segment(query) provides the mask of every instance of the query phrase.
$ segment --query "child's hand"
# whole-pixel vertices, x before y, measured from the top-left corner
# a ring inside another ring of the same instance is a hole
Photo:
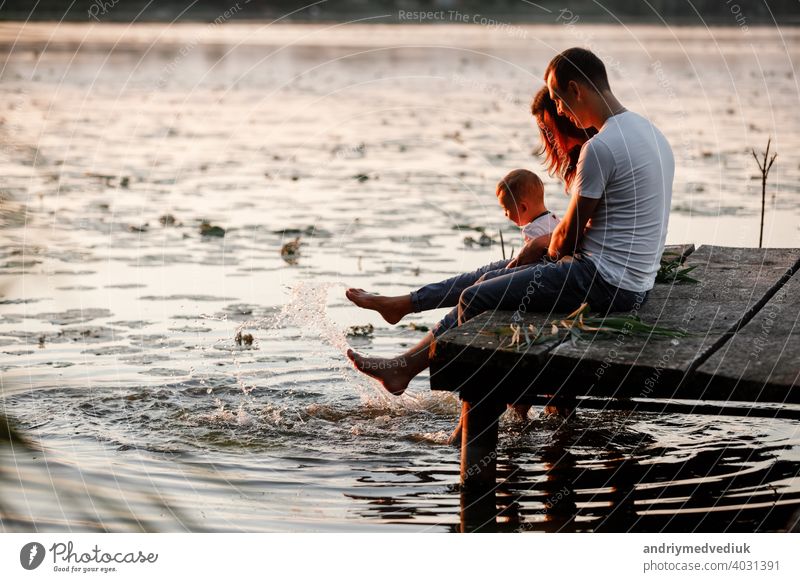
[[[507,268],[511,268],[539,262],[547,251],[549,246],[550,239],[550,235],[548,234],[529,241],[521,248],[517,257],[508,263]]]

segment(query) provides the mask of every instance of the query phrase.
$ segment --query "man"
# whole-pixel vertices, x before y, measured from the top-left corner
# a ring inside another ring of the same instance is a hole
[[[575,192],[564,220],[553,234],[548,253],[553,260],[578,251],[593,262],[600,276],[607,282],[623,290],[642,294],[652,289],[666,238],[674,172],[674,160],[671,148],[662,133],[645,118],[625,109],[611,92],[604,64],[588,50],[573,47],[552,59],[545,73],[545,81],[560,113],[582,128],[594,127],[600,131],[583,146],[579,160]]]
[[[524,311],[571,311],[586,301],[594,311],[627,311],[643,303],[654,283],[666,237],[674,171],[674,160],[670,146],[661,132],[645,118],[624,108],[611,91],[605,67],[598,57],[586,49],[571,48],[556,56],[545,70],[545,81],[559,112],[579,127],[599,130],[581,149],[572,195],[566,214],[548,240],[534,239],[524,246],[511,268],[491,272],[462,292],[458,307],[449,314],[418,344],[400,356],[393,358],[369,358],[348,350],[348,356],[360,370],[378,379],[392,394],[402,394],[411,379],[429,365],[429,348],[436,336],[486,310],[512,310],[517,318]]]

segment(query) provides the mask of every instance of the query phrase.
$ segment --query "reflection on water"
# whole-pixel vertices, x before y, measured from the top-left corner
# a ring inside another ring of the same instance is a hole
[[[462,242],[475,226],[519,240],[496,207],[493,184],[512,167],[539,167],[529,153],[538,143],[526,106],[553,48],[567,42],[560,27],[539,27],[526,46],[457,26],[447,42],[431,27],[405,27],[397,46],[383,46],[385,30],[353,26],[343,35],[295,25],[263,31],[248,26],[208,33],[172,67],[181,46],[196,37],[196,28],[147,26],[110,51],[119,29],[100,26],[82,46],[83,28],[40,24],[17,37],[13,24],[0,30],[6,61],[0,88],[9,107],[2,113],[2,282],[0,341],[3,407],[43,446],[40,452],[3,451],[4,499],[27,499],[3,516],[3,529],[74,530],[375,531],[629,531],[763,531],[788,528],[799,505],[800,434],[790,419],[580,409],[568,418],[537,414],[527,427],[503,420],[498,461],[502,483],[495,496],[473,499],[459,492],[458,451],[445,444],[458,416],[458,399],[430,392],[422,375],[402,398],[391,398],[344,363],[347,345],[387,355],[415,343],[440,313],[415,314],[396,327],[346,304],[345,285],[396,293],[498,258],[498,248],[466,248]],[[633,27],[623,39],[617,30],[597,27],[595,35],[625,66],[610,73],[626,105],[653,118],[671,139],[679,161],[669,241],[747,245],[757,240],[759,202],[748,152],[771,136],[780,154],[779,192],[768,201],[767,244],[796,246],[800,168],[791,154],[800,148],[793,61],[799,47],[756,28],[760,61],[744,48],[733,30],[714,31],[720,53],[710,53],[706,30],[682,29],[667,33]],[[546,181],[551,209],[562,213],[567,202],[556,182]],[[280,248],[299,237],[298,253],[286,262]],[[375,331],[348,337],[348,326],[372,323]],[[224,236],[209,236],[204,220],[225,230]],[[56,490],[53,476],[67,477],[73,486]],[[100,487],[99,498],[83,485],[83,479]],[[253,343],[236,341],[237,334],[252,334]]]

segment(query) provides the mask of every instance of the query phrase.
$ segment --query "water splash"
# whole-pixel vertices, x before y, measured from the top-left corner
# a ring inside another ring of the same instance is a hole
[[[264,330],[259,344],[264,345],[276,339],[277,331],[286,328],[297,329],[305,340],[311,340],[319,345],[320,349],[312,351],[309,355],[329,359],[325,366],[342,378],[347,385],[356,389],[362,403],[358,411],[336,412],[336,416],[357,414],[373,421],[379,417],[392,418],[409,415],[437,417],[458,416],[458,398],[451,394],[415,393],[408,392],[400,397],[389,395],[379,382],[355,370],[346,356],[349,345],[346,334],[328,315],[328,301],[330,290],[344,287],[341,283],[329,282],[301,281],[291,287],[289,299],[278,312],[265,317],[244,321],[235,328],[234,336],[254,328]],[[253,423],[253,417],[248,414],[247,409],[253,402],[251,392],[253,387],[244,383],[240,375],[236,348],[231,352],[236,369],[234,375],[244,398],[240,403],[238,413],[226,411],[223,404],[218,416],[241,425],[247,425]],[[317,403],[308,412],[314,417],[325,407]]]
[[[373,403],[382,406],[390,405],[399,399],[390,396],[377,381],[357,372],[346,357],[346,352],[350,347],[344,331],[331,319],[327,311],[328,295],[331,289],[344,287],[342,283],[334,282],[318,282],[302,281],[292,286],[290,299],[283,307],[275,319],[274,327],[292,326],[298,328],[304,337],[312,337],[335,349],[339,353],[330,363],[331,369],[342,377],[348,385],[355,386],[364,404]]]
[[[276,325],[282,325],[291,324],[298,328],[305,335],[313,335],[344,355],[349,347],[345,334],[330,318],[327,311],[328,292],[334,288],[341,287],[342,283],[326,282],[313,282],[303,281],[292,286],[290,299],[282,308],[277,317]]]

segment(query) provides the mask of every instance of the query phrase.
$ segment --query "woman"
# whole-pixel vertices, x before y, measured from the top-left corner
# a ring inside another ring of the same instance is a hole
[[[527,244],[516,259],[493,262],[469,273],[465,273],[441,282],[426,285],[416,291],[400,296],[382,296],[367,292],[362,289],[347,289],[346,297],[360,307],[378,311],[388,323],[394,324],[410,313],[445,307],[455,308],[416,345],[398,357],[392,358],[365,357],[349,349],[347,355],[359,370],[379,380],[390,393],[399,395],[404,392],[412,378],[428,367],[428,353],[430,345],[436,337],[458,324],[460,315],[458,306],[463,292],[480,281],[527,267],[531,263],[539,261],[547,250],[549,234]],[[536,95],[532,103],[531,110],[539,128],[542,145],[537,154],[543,157],[550,176],[561,178],[568,192],[576,174],[577,162],[581,147],[596,131],[579,129],[566,118],[558,114],[556,105],[550,97],[547,88],[543,87]],[[520,257],[524,257],[522,266],[518,266]]]
[[[564,182],[567,195],[576,175],[577,165],[581,147],[587,140],[596,134],[597,130],[593,128],[583,129],[576,127],[567,117],[559,115],[555,103],[550,96],[547,87],[543,87],[535,96],[531,106],[531,111],[538,125],[542,144],[536,154],[544,158],[544,163],[551,177],[557,177]]]

